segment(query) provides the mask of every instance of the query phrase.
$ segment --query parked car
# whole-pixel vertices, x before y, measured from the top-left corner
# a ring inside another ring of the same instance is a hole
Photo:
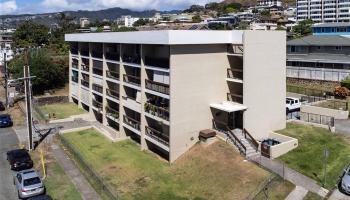
[[[13,124],[12,120],[10,116],[11,115],[6,114],[2,114],[1,116],[0,114],[0,128],[9,127],[11,127]]]
[[[341,180],[341,187],[340,189],[344,192],[348,194],[350,194],[350,164],[347,168],[347,169],[344,170],[344,174]]]
[[[52,198],[48,195],[42,195],[38,196],[32,197],[28,199],[26,200],[52,200]]]
[[[301,106],[301,103],[299,99],[298,98],[288,97],[286,99],[286,112],[288,113],[294,111],[299,111]]]
[[[28,169],[30,170],[24,170],[19,172],[15,174],[14,178],[14,182],[16,189],[18,193],[18,198],[21,199],[27,198],[44,194],[45,192],[45,188],[43,183],[37,172],[33,169]]]
[[[25,149],[15,149],[17,150],[8,151],[7,154],[7,160],[9,161],[11,168],[11,170],[16,170],[16,171],[20,170],[29,169],[33,167],[33,162],[27,150]]]
[[[0,111],[5,111],[5,107],[3,103],[3,102],[0,101]]]

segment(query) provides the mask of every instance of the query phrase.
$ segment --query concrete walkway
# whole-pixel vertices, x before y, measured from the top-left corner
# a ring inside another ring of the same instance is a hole
[[[342,193],[337,189],[336,189],[329,198],[328,200],[350,200],[350,196],[346,196],[348,195]]]
[[[94,189],[93,189],[89,183],[81,173],[77,167],[76,166],[65,153],[57,144],[52,144],[51,146],[53,155],[59,164],[64,170],[67,175],[80,193],[83,199],[86,200],[99,200],[101,199]]]
[[[304,188],[300,186],[296,186],[296,188],[289,194],[285,200],[303,200],[306,195],[307,195],[308,192],[309,191]]]
[[[252,161],[279,175],[292,183],[297,186],[303,187],[306,190],[310,191],[319,195],[322,197],[325,197],[329,191],[326,189],[318,185],[316,181],[280,163],[279,161],[270,159],[267,158],[262,156],[257,156],[259,157],[252,158],[251,161]]]

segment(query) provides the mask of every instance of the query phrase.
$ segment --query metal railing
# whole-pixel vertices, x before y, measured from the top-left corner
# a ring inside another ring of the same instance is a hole
[[[165,145],[168,146],[169,146],[169,135],[163,133],[153,128],[147,126],[145,127],[146,129],[146,135]]]
[[[334,117],[322,115],[309,113],[301,112],[300,113],[300,120],[307,122],[314,123],[318,124],[325,125],[332,127],[334,127],[334,121],[335,121]]]
[[[85,86],[85,87],[89,88],[89,81],[88,81],[81,79],[81,85]]]
[[[257,152],[259,149],[259,144],[251,134],[244,128],[243,131],[243,133],[246,139],[252,143],[256,150]]]
[[[146,56],[145,59],[145,65],[150,66],[152,66],[162,68],[169,69],[170,62],[168,58],[160,58],[150,57]]]
[[[100,75],[98,76],[103,76],[103,69],[101,68],[93,67],[93,74]]]
[[[133,56],[129,55],[123,55],[122,57],[122,61],[126,63],[130,63],[139,64],[141,63],[141,57],[137,55]]]
[[[106,72],[106,76],[109,78],[117,80],[119,80],[119,73],[114,71],[107,70]]]
[[[97,84],[93,83],[92,86],[92,90],[102,94],[103,92],[103,87]]]
[[[243,80],[243,70],[241,69],[236,69],[228,68],[227,71],[227,78],[242,80]]]
[[[103,52],[94,50],[92,52],[92,57],[97,58],[98,58],[102,59],[103,57]]]
[[[109,106],[107,106],[105,107],[106,111],[106,115],[110,116],[116,119],[119,119],[119,111],[118,111],[114,109]]]
[[[230,101],[242,104],[243,102],[243,96],[241,95],[229,93],[227,93],[227,101]]]
[[[72,63],[72,68],[77,69],[78,69],[78,63]]]
[[[82,56],[90,57],[89,56],[89,50],[81,50],[80,52]]]
[[[74,76],[72,76],[71,79],[73,82],[78,83],[78,77]]]
[[[153,115],[161,118],[165,120],[169,121],[169,110],[161,107],[159,107],[150,103],[145,103],[144,108],[145,112],[149,113]]]
[[[123,76],[123,80],[124,82],[138,86],[141,86],[141,82],[140,77],[129,75],[124,74]]]
[[[125,114],[123,117],[123,122],[128,125],[140,131],[141,129],[140,130],[140,125],[141,125],[139,121],[136,120],[126,116]]]
[[[102,103],[97,101],[98,100],[93,99],[92,101],[92,105],[96,108],[100,110],[102,110],[103,106],[103,104]]]
[[[349,110],[348,103],[349,102],[341,100],[333,99],[328,99],[328,100],[321,102],[320,101],[317,105],[316,103],[315,106],[326,108],[338,110],[345,110],[345,111]]]
[[[169,95],[170,93],[170,89],[168,84],[161,83],[145,79],[147,80],[145,80],[146,84],[146,88],[157,92]]]
[[[111,200],[117,200],[121,199],[119,195],[115,193],[117,191],[112,189],[111,189],[108,184],[106,184],[101,175],[98,174],[85,159],[84,156],[81,155],[79,150],[78,150],[68,141],[60,134],[57,134],[58,137],[61,143],[69,152],[75,162],[79,167],[79,169],[94,189],[101,195],[101,194]]]
[[[106,59],[115,61],[119,61],[120,59],[120,54],[115,52],[106,52]]]
[[[239,151],[245,155],[246,155],[246,148],[242,142],[237,138],[235,134],[231,131],[226,123],[218,121],[213,119],[212,121],[213,125],[213,129],[214,129],[223,133],[227,136],[230,140],[239,150]]]
[[[107,96],[114,98],[119,100],[119,92],[115,90],[113,90],[106,88],[106,92]]]
[[[81,71],[89,72],[89,68],[90,69],[88,65],[82,64],[81,69],[83,70]]]

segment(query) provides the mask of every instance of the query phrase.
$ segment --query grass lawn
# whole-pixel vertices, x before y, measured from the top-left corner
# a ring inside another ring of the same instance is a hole
[[[215,143],[207,147],[197,145],[188,153],[171,165],[157,157],[152,153],[141,151],[139,147],[132,141],[128,140],[116,143],[112,143],[92,129],[88,130],[65,134],[64,138],[75,147],[93,168],[102,176],[106,183],[118,192],[123,199],[198,199],[246,199],[248,195],[255,192],[261,183],[265,181],[271,174],[264,170],[249,162],[245,162],[241,156],[232,149],[232,147],[221,141]],[[274,187],[279,196],[275,199],[284,199],[294,187],[285,182],[282,182]]]
[[[53,104],[42,106],[41,105],[40,110],[45,114],[52,114],[54,113],[56,117],[56,119],[62,119],[67,118],[73,115],[77,115],[81,114],[86,113],[86,111],[82,109],[78,108],[78,107],[76,104],[72,103],[66,103],[62,104]]]
[[[306,196],[305,196],[303,200],[321,200],[324,199],[320,196],[314,193],[310,192],[308,192]]]
[[[294,123],[288,123],[287,128],[277,132],[299,139],[299,147],[286,154],[279,158],[290,167],[318,181],[321,186],[324,180],[323,165],[323,152],[324,148],[329,149],[330,153],[327,163],[327,175],[326,177],[327,181],[325,187],[329,189],[333,188],[342,172],[342,170],[346,167],[350,160],[350,150],[349,139],[339,135],[335,135],[325,129],[306,125],[302,125]]]
[[[52,158],[50,154],[45,155],[46,165],[47,176],[44,181],[44,182],[46,189],[47,194],[49,194],[53,199],[76,200],[82,200],[82,199],[79,193],[76,189],[75,187],[59,164]],[[40,155],[38,151],[36,151],[30,154],[35,164],[35,168],[43,174],[40,159]]]

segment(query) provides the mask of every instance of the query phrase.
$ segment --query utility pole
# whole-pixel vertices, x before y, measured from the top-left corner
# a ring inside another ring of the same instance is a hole
[[[8,91],[8,73],[7,64],[6,57],[6,53],[4,53],[4,70],[5,76],[4,74],[5,82],[5,94],[6,102],[5,104],[7,108],[9,108],[9,104]]]
[[[28,134],[28,143],[29,141],[28,149],[29,151],[33,150],[33,133],[32,114],[32,104],[31,100],[32,96],[31,91],[31,82],[29,66],[28,61],[28,54],[27,50],[25,50],[24,61],[24,76],[26,103],[26,114],[27,118]]]

